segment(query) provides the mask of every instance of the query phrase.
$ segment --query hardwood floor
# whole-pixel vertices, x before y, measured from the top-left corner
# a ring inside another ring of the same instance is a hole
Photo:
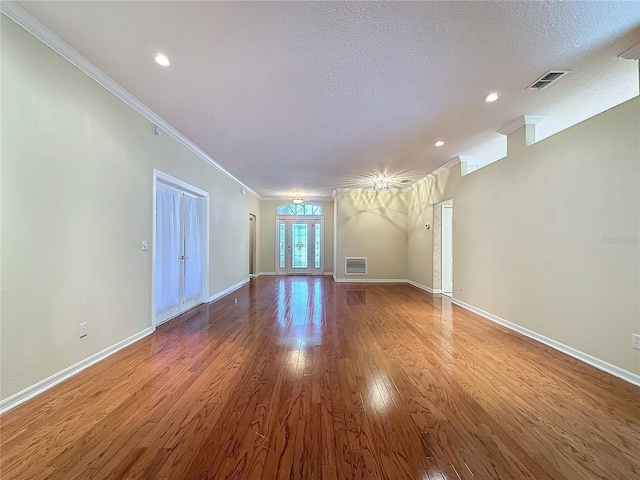
[[[1,479],[407,479],[616,479],[640,479],[640,389],[450,304],[449,299],[404,285],[348,285],[317,277],[262,277],[216,303],[201,306],[162,326],[153,334],[2,416],[1,421]]]

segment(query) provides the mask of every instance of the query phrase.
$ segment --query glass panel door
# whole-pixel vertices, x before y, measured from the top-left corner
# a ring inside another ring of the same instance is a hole
[[[182,194],[183,208],[183,278],[182,301],[184,308],[189,308],[196,305],[201,302],[202,290],[203,247],[202,230],[202,200],[185,193]]]
[[[279,250],[278,261],[278,269],[285,269],[286,265],[285,263],[286,261],[286,222],[278,222],[278,246]]]
[[[293,223],[291,226],[291,269],[300,273],[309,269],[309,227],[307,223]]]
[[[155,265],[154,294],[155,325],[159,324],[202,302],[204,257],[204,240],[205,232],[203,211],[205,206],[203,197],[197,197],[178,188],[161,182],[156,182],[156,234],[154,256]]]
[[[276,274],[323,274],[323,241],[322,237],[323,229],[323,219],[319,218],[313,219],[284,219],[278,216],[276,232],[276,259],[275,270]]]
[[[181,251],[180,228],[180,191],[158,182],[156,192],[156,237],[155,260],[155,278],[154,282],[155,296],[154,312],[157,317],[169,318],[180,313],[180,274],[181,264],[180,259]]]
[[[319,269],[321,266],[321,226],[319,222],[314,224],[314,268]]]

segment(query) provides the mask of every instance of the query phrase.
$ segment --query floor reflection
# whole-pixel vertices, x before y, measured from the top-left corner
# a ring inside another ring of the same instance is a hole
[[[384,375],[377,372],[370,377],[367,383],[367,389],[371,408],[379,414],[385,414],[393,405],[394,400],[391,391],[388,378]]]
[[[288,277],[279,279],[277,297],[278,340],[278,344],[296,349],[297,361],[305,356],[304,350],[309,346],[322,345],[322,328],[324,323],[323,290],[323,283],[321,278],[305,277]]]
[[[442,295],[439,299],[434,300],[434,305],[440,306],[440,324],[441,330],[440,341],[442,364],[442,368],[449,372],[453,371],[451,369],[454,358],[452,353],[454,348],[453,327],[453,306],[450,299]]]

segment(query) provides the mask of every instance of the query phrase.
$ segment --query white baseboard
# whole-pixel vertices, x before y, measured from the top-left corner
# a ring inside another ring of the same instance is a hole
[[[353,278],[336,278],[334,275],[334,281],[338,283],[379,283],[383,284],[394,283],[398,283],[402,284],[404,283],[408,283],[408,279],[381,279],[361,278],[357,277]]]
[[[568,355],[603,371],[637,386],[640,386],[640,376],[634,373],[621,368],[595,357],[528,329],[513,323],[454,298],[450,300],[455,304],[509,329],[515,331]]]
[[[132,344],[155,331],[155,328],[150,327],[80,361],[73,365],[1,401],[0,402],[0,414],[2,414],[73,376],[81,371],[102,360],[122,349]]]
[[[209,298],[209,302],[212,302],[217,300],[227,295],[240,288],[244,285],[249,282],[249,278],[246,278],[232,286],[213,295]]]
[[[432,288],[419,283],[411,280],[406,280],[408,281],[406,282],[415,287],[433,294],[441,294],[443,290],[439,289],[434,289]]]
[[[321,275],[330,276],[331,276],[335,277],[334,272],[325,272]]]
[[[259,271],[258,276],[274,276],[277,274],[274,272],[260,272]]]

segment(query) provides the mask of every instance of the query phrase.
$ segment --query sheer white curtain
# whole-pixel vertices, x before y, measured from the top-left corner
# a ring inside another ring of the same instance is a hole
[[[181,244],[180,237],[180,192],[157,182],[156,195],[156,251],[155,256],[156,260],[155,267],[155,313],[157,314],[175,307],[179,305],[180,253]]]
[[[187,301],[200,296],[202,289],[202,274],[203,256],[202,233],[202,200],[188,195],[183,195],[184,233],[184,300]]]

